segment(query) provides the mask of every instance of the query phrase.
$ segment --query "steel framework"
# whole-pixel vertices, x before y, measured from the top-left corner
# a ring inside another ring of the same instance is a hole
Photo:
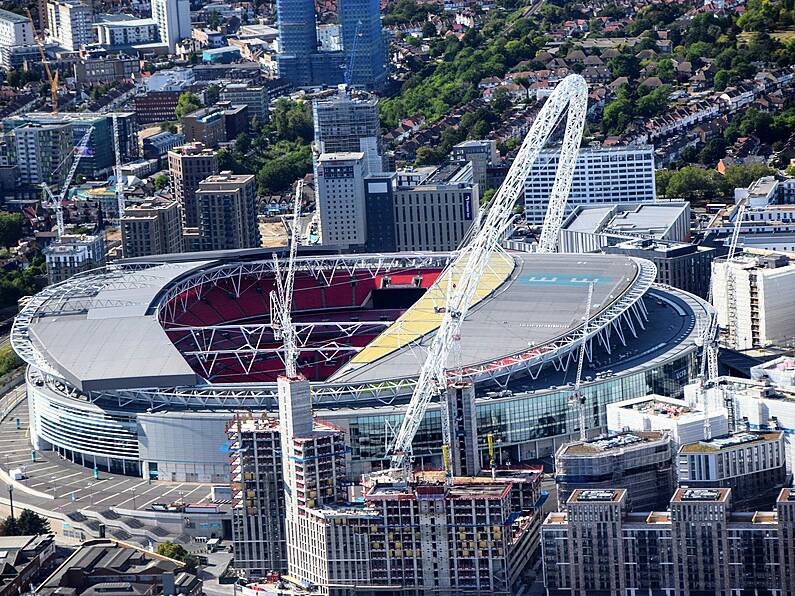
[[[12,329],[11,340],[16,352],[47,381],[69,387],[42,347],[33,343],[30,331],[37,317],[85,312],[89,309],[133,305],[133,301],[101,299],[102,289],[138,288],[148,277],[146,268],[167,265],[150,263],[115,265],[77,275],[63,282],[49,286],[32,298],[17,318]],[[215,352],[223,349],[219,342],[225,332],[247,335],[249,353],[272,351],[273,331],[269,324],[195,327],[175,325],[169,317],[199,298],[209,286],[223,279],[231,279],[235,287],[242,289],[248,276],[273,276],[275,272],[273,260],[202,268],[166,286],[151,308],[164,324],[167,333],[185,333],[184,342],[193,342],[192,351],[203,352],[210,363]],[[273,408],[276,403],[276,383],[258,382],[235,384],[205,382],[194,386],[152,387],[91,392],[82,398],[92,401],[104,401],[121,406],[136,402],[155,409],[171,407]],[[568,331],[542,345],[534,346],[498,361],[465,368],[461,372],[465,380],[506,387],[516,375],[536,378],[548,366],[563,370],[567,368],[583,336],[581,327]],[[649,261],[637,260],[637,272],[626,291],[592,317],[588,335],[609,351],[614,338],[625,345],[629,334],[636,336],[643,330],[646,312],[642,297],[655,281],[656,269]],[[372,275],[411,267],[442,268],[449,260],[450,254],[415,253],[404,255],[366,255],[303,257],[296,261],[296,270],[310,272],[320,280],[332,281],[337,272],[364,269]],[[327,381],[313,383],[313,399],[316,404],[393,404],[404,401],[414,390],[417,377],[370,380],[350,383]],[[382,322],[364,321],[294,323],[299,345],[305,344],[317,332],[334,328],[344,335],[358,332],[357,326],[375,326]],[[331,354],[333,346],[324,346],[324,354]]]
[[[421,369],[412,397],[402,423],[390,447],[391,470],[403,470],[410,459],[411,445],[430,402],[444,391],[448,382],[446,366],[450,354],[492,254],[499,249],[505,232],[513,222],[513,210],[517,200],[521,197],[530,171],[544,145],[555,129],[564,111],[568,109],[564,141],[539,245],[539,252],[554,252],[572,180],[586,115],[588,91],[586,81],[580,75],[569,75],[561,81],[547,100],[527,134],[505,179],[492,200],[484,222],[474,237],[463,247],[455,260],[447,269],[447,273],[455,282],[448,293],[444,317],[434,337],[425,362]],[[450,446],[451,438],[448,417],[443,411],[443,443]],[[443,399],[442,408],[447,407]]]

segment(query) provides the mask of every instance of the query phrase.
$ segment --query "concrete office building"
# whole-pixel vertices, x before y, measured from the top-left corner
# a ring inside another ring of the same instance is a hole
[[[207,178],[199,183],[195,196],[198,215],[198,228],[202,250],[217,250],[251,248],[259,247],[261,243],[257,217],[256,184],[254,175],[234,175],[230,173],[222,173]]]
[[[656,200],[654,154],[653,146],[585,147],[579,150],[567,209],[568,213],[578,205],[591,204],[613,204]],[[545,217],[550,193],[554,182],[560,152],[559,148],[542,150],[532,167],[525,186],[525,213],[530,225],[541,225]]]
[[[789,574],[795,560],[795,491],[783,488],[778,497],[773,511],[731,512],[732,489],[680,489],[673,494],[668,511],[628,513],[626,490],[576,491],[567,502],[565,512],[550,512],[542,526],[542,552],[544,583],[548,594],[557,596],[570,595],[584,596],[598,593],[628,596],[632,594],[665,594],[671,596],[750,593],[789,596],[795,595],[795,586]]]
[[[313,102],[314,142],[316,153],[362,152],[365,157],[365,174],[369,175],[381,173],[386,170],[386,159],[378,112],[378,99],[373,95],[357,93],[352,94],[340,89],[336,94]]]
[[[229,83],[222,88],[220,94],[221,100],[229,102],[234,105],[244,105],[248,108],[247,112],[249,120],[256,118],[260,125],[267,123],[269,119],[269,95],[267,86],[258,84],[244,83]],[[233,140],[233,137],[227,140]]]
[[[472,163],[464,161],[451,162],[433,170],[431,175],[403,176],[399,173],[382,174],[366,177],[364,185],[367,236],[367,250],[373,252],[418,251],[429,250],[453,250],[459,246],[472,225],[478,212],[480,194],[478,185],[472,183]],[[401,179],[410,182],[422,180],[421,184],[401,187],[399,183]]]
[[[174,53],[176,44],[179,40],[190,38],[192,30],[190,16],[190,0],[151,0],[151,15],[158,25],[160,40],[163,44],[168,45],[169,53]]]
[[[773,501],[780,490],[792,478],[787,476],[784,436],[783,431],[759,432],[745,431],[725,436],[682,445],[677,455],[677,472],[679,485],[691,488],[731,488],[735,509],[753,509],[766,506]]]
[[[34,44],[35,42],[32,26],[30,22],[25,16],[5,10],[0,9],[0,47],[5,47],[26,46]]]
[[[490,139],[488,140],[470,140],[462,142],[454,146],[451,152],[451,159],[455,161],[459,161],[463,160],[472,162],[473,178],[473,182],[477,183],[482,194],[488,187],[488,178],[487,171],[489,166],[496,165],[499,161],[498,153],[496,147],[496,140]]]
[[[605,438],[563,444],[555,455],[555,480],[558,492],[558,502],[563,503],[578,489],[607,489],[618,486],[625,488],[628,493],[628,506],[633,510],[641,511],[665,507],[669,496],[674,489],[673,462],[674,453],[672,449],[670,436],[665,432],[627,432]]]
[[[122,238],[122,253],[124,258],[142,257],[182,252],[182,216],[178,201],[169,198],[155,197],[136,205],[127,207],[121,220]]]
[[[576,206],[563,222],[558,241],[558,247],[561,252],[583,253],[603,250],[607,247],[637,238],[669,242],[690,242],[690,221],[691,211],[689,201],[674,202],[647,201],[640,203],[605,205],[584,205]]]
[[[82,58],[74,63],[74,76],[77,84],[81,86],[89,86],[131,79],[140,74],[140,59],[119,55],[111,58]]]
[[[214,148],[227,140],[225,119],[222,111],[209,107],[205,107],[197,110],[186,115],[182,118],[182,130],[188,142],[193,143],[200,143],[204,146]]]
[[[73,150],[73,138],[71,128],[65,124],[51,124],[47,125],[27,124],[13,130],[14,142],[14,147],[21,183],[26,184],[35,184],[46,183],[53,189],[58,189],[63,182],[70,163]]]
[[[712,263],[712,286],[713,302],[718,314],[718,321],[722,334],[722,341],[727,347],[738,350],[757,348],[772,345],[788,345],[795,336],[795,302],[792,298],[795,287],[795,265],[784,255],[743,255],[730,261],[719,259]]]
[[[97,43],[108,48],[128,47],[138,44],[148,44],[159,40],[159,27],[157,22],[153,19],[110,18],[104,17],[101,21],[94,23],[93,27],[96,34]]]
[[[681,400],[652,394],[646,396],[615,402],[607,405],[607,428],[609,433],[617,433],[629,431],[661,431],[671,435],[672,451],[676,453],[681,445],[696,442],[704,439],[705,418],[709,417],[712,436],[722,436],[729,432],[727,413],[722,404],[714,404],[707,413],[690,400]]]
[[[316,187],[317,203],[320,219],[320,234],[321,244],[328,246],[363,246],[366,241],[366,232],[364,186],[365,156],[360,152],[342,152],[340,153],[322,153],[316,162]]]
[[[44,249],[48,280],[50,284],[63,281],[78,273],[100,267],[105,264],[105,254],[104,239],[101,234],[89,235],[78,235],[66,234]]]
[[[92,28],[93,14],[90,6],[77,0],[49,0],[47,5],[50,39],[62,47],[70,51],[78,51],[85,46],[93,43],[94,39]]]
[[[480,193],[479,187],[471,182],[471,166],[468,162],[463,169],[460,163],[454,163],[442,167],[420,185],[410,188],[398,188],[394,194],[394,216],[396,251],[435,250],[455,250],[460,244],[475,221],[479,209]]]
[[[199,183],[208,177],[219,173],[218,161],[216,152],[199,143],[194,143],[176,148],[168,152],[168,165],[173,197],[177,200],[182,209],[184,220],[184,227],[196,228],[198,224],[198,212],[195,194],[199,187]]]
[[[711,265],[716,253],[716,249],[692,244],[660,241],[648,239],[631,239],[615,245],[605,246],[602,250],[607,254],[621,254],[650,260],[657,268],[657,283],[669,285],[706,298],[709,292],[711,273]]]
[[[386,62],[387,52],[381,21],[380,6],[379,0],[339,0],[339,17],[341,34],[345,56],[345,64],[350,75],[348,83],[352,86],[359,86],[371,89],[383,89],[387,74]]]

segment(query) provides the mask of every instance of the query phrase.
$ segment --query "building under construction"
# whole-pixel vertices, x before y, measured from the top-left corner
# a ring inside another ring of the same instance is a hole
[[[234,420],[229,426],[232,466],[236,565],[253,577],[268,575],[270,570],[284,570],[285,554],[287,571],[281,581],[302,586],[308,593],[331,594],[401,593],[405,594],[485,592],[510,595],[538,551],[540,522],[539,499],[541,468],[498,468],[473,476],[451,476],[444,471],[416,471],[401,479],[393,475],[373,476],[366,481],[362,498],[350,499],[343,431],[312,418],[309,385],[306,380],[281,378],[280,423],[263,417]],[[461,405],[462,388],[452,388],[448,399]],[[470,439],[462,441],[459,453],[465,452]]]
[[[646,510],[664,507],[674,487],[671,440],[669,434],[662,432],[628,432],[608,437],[565,444],[555,454],[555,478],[557,485],[559,502],[564,504],[576,489],[607,489],[618,486],[625,487],[628,493],[628,506],[634,510]]]

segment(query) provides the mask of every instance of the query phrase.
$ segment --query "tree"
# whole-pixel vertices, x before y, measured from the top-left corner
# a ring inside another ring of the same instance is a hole
[[[176,118],[181,121],[184,116],[193,112],[202,107],[202,104],[198,96],[191,92],[184,92],[180,94],[176,108]]]
[[[688,200],[704,199],[714,196],[722,186],[720,176],[716,171],[692,166],[687,166],[672,173],[668,178],[665,190],[665,196],[673,198]]]
[[[170,179],[167,174],[160,174],[154,177],[153,183],[156,190],[160,190],[168,187]]]
[[[634,116],[634,107],[631,101],[625,98],[617,98],[606,105],[603,112],[603,130],[609,134],[617,134],[624,130],[631,121]]]
[[[157,547],[156,552],[158,554],[184,563],[187,571],[191,573],[195,573],[199,562],[198,558],[194,555],[190,554],[184,547],[176,543],[169,541],[161,542]]]
[[[637,79],[640,72],[640,64],[638,58],[631,54],[623,53],[609,60],[608,65],[614,77],[626,77],[630,79]]]
[[[9,516],[0,523],[0,536],[25,536],[47,534],[51,532],[49,521],[44,517],[35,513],[28,509],[23,509],[18,518],[14,519]]]
[[[156,553],[162,556],[181,561],[190,553],[181,545],[170,541],[165,541],[157,545]]]
[[[50,523],[46,518],[28,509],[23,509],[17,522],[20,535],[38,535],[50,533]]]
[[[23,216],[19,213],[0,212],[0,246],[9,248],[16,246],[22,236],[23,230]]]
[[[775,170],[762,163],[756,163],[752,164],[743,164],[731,166],[727,168],[724,174],[725,187],[727,192],[731,192],[734,188],[746,188],[754,181],[764,176],[768,176],[776,174]]]
[[[217,103],[220,97],[220,87],[216,84],[212,84],[207,87],[205,93],[205,97],[208,105],[211,105]]]
[[[714,87],[716,91],[724,91],[729,84],[731,80],[731,72],[727,70],[719,70],[714,77]]]
[[[505,87],[499,87],[493,91],[491,100],[491,104],[494,109],[499,115],[503,115],[511,106],[512,103],[510,95],[508,91]]]
[[[431,21],[427,21],[423,24],[422,31],[422,35],[424,39],[434,38],[437,34],[437,30],[435,25]]]

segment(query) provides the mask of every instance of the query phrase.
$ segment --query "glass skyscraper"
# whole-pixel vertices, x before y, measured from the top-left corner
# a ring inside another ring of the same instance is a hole
[[[378,0],[347,0],[340,3],[339,14],[343,40],[344,52],[321,52],[319,47],[314,0],[277,0],[277,9],[280,50],[277,60],[279,76],[287,79],[297,86],[336,85],[344,82],[345,73],[351,70],[351,85],[373,88],[381,87],[386,77],[384,41],[380,17],[380,6]]]
[[[369,89],[378,89],[382,87],[386,78],[386,68],[385,64],[386,54],[381,20],[379,0],[339,0],[339,16],[343,46],[346,60],[346,72],[351,72],[350,85],[365,87]]]

